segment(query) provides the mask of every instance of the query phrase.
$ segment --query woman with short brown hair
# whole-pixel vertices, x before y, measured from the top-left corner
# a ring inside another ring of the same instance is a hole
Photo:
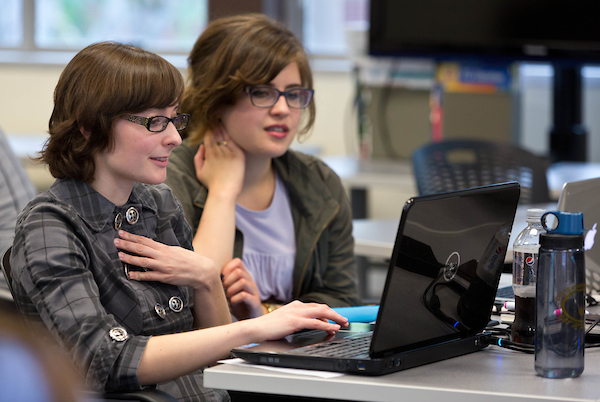
[[[50,122],[50,136],[42,156],[57,179],[49,190],[36,196],[19,215],[11,257],[14,298],[19,310],[35,328],[47,328],[54,339],[69,353],[89,387],[104,391],[128,391],[153,386],[181,400],[227,400],[227,392],[203,388],[202,368],[228,356],[233,347],[269,339],[278,339],[303,328],[336,331],[341,325],[328,323],[329,319],[345,324],[345,319],[325,305],[290,303],[273,315],[231,324],[231,318],[218,269],[210,259],[192,251],[192,232],[184,217],[180,203],[163,183],[171,151],[181,143],[180,131],[186,127],[190,116],[178,112],[183,85],[181,74],[161,57],[132,46],[106,42],[91,45],[79,52],[64,70],[55,92],[55,106]],[[83,173],[77,170],[78,165],[85,165]]]

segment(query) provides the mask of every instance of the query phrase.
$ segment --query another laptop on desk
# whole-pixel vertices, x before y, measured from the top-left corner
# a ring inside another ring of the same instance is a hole
[[[584,246],[585,250],[586,284],[587,292],[600,294],[600,237],[596,238],[597,231],[600,230],[600,205],[598,201],[600,198],[600,178],[596,178],[586,180],[571,182],[565,184],[561,193],[558,204],[558,209],[562,211],[571,212],[583,212],[584,226],[586,233]],[[599,244],[594,244],[597,239]]]
[[[485,327],[488,323],[499,281],[520,192],[518,183],[506,183],[447,193],[417,197],[408,200],[403,210],[376,322],[372,331],[360,332],[339,330],[334,337],[322,331],[307,331],[288,336],[283,340],[246,345],[232,351],[233,355],[254,363],[284,367],[303,368],[373,375],[385,374],[474,352],[487,346]],[[361,343],[358,351],[341,350],[345,343]]]

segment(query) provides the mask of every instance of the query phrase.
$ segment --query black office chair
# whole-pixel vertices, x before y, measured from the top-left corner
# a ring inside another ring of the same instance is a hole
[[[522,204],[545,203],[550,201],[546,173],[550,162],[548,158],[538,156],[526,150],[510,144],[468,139],[457,139],[427,144],[415,150],[412,155],[413,170],[420,195],[432,194],[510,181],[518,181],[521,187],[521,194],[519,202]]]
[[[9,261],[12,247],[10,247],[6,250],[5,250],[0,261],[0,269],[7,283],[9,290],[14,299],[14,294],[11,281],[10,283],[11,273],[10,265]]]
[[[101,395],[101,398],[108,401],[123,400],[131,400],[143,402],[174,402],[177,400],[170,395],[160,390],[154,389],[143,389],[145,390],[122,392],[107,392]],[[12,278],[10,262],[10,256],[12,247],[9,247],[4,253],[0,262],[0,268],[5,278],[13,298],[15,297],[12,285]],[[94,400],[96,395],[90,395],[90,400]]]

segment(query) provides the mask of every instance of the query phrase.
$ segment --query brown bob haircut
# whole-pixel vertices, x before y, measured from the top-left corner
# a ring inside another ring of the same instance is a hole
[[[80,51],[69,63],[63,71],[54,92],[54,107],[49,123],[49,137],[42,152],[40,159],[48,164],[51,174],[56,178],[71,178],[86,182],[92,182],[95,172],[94,155],[105,150],[111,150],[114,145],[112,130],[114,122],[124,114],[132,114],[155,108],[161,109],[176,105],[183,93],[184,83],[182,75],[175,67],[158,55],[133,46],[112,42],[101,42],[89,46]],[[82,133],[89,134],[87,140]]]
[[[287,28],[262,14],[248,14],[222,18],[211,22],[196,42],[188,59],[188,80],[186,90],[180,104],[181,111],[192,115],[185,133],[192,143],[200,143],[207,132],[217,127],[223,108],[234,105],[247,86],[269,84],[289,63],[296,62],[299,69],[302,87],[313,89],[312,76],[307,56],[301,44]],[[303,111],[299,136],[308,133],[314,123],[315,117],[315,100]]]

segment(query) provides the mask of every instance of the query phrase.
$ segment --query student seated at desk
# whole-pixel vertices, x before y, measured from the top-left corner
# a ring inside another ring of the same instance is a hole
[[[49,190],[36,196],[19,215],[11,257],[15,301],[19,310],[33,325],[46,327],[57,342],[67,350],[89,386],[101,391],[124,391],[153,386],[181,400],[228,400],[227,392],[203,388],[202,368],[228,356],[232,347],[268,339],[277,339],[304,328],[334,331],[347,324],[345,319],[324,304],[293,302],[273,313],[254,319],[232,323],[219,271],[213,261],[192,251],[192,232],[184,217],[181,205],[163,183],[170,154],[181,142],[179,131],[186,127],[189,116],[177,112],[184,87],[183,78],[177,69],[159,56],[131,46],[105,42],[91,45],[79,52],[63,71],[54,93],[54,108],[49,125],[50,138],[41,153],[56,181]]]
[[[319,159],[289,149],[296,135],[305,136],[313,125],[315,113],[311,73],[307,56],[298,40],[284,27],[263,15],[253,14],[225,18],[211,22],[197,41],[189,57],[189,83],[181,102],[181,111],[192,115],[184,143],[173,152],[166,182],[183,205],[186,217],[195,232],[194,247],[197,252],[214,260],[223,275],[228,299],[237,318],[257,317],[293,299],[324,303],[336,307],[359,304],[356,286],[350,204],[339,177]]]

